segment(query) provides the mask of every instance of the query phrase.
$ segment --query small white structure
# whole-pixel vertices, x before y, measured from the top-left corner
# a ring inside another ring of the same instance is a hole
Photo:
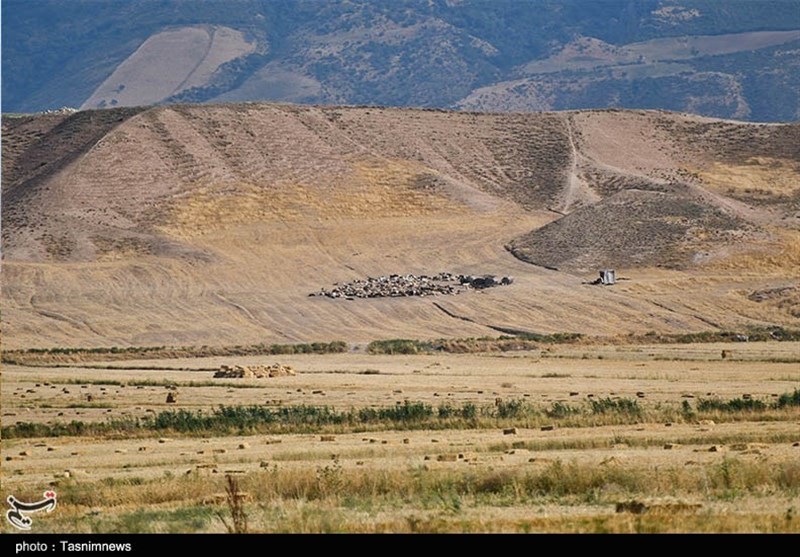
[[[616,283],[616,275],[614,269],[605,269],[599,271],[600,277],[600,283],[603,285],[612,285]]]

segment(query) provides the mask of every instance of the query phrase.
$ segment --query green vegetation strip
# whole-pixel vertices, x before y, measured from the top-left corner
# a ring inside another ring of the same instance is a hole
[[[458,405],[444,404],[435,408],[422,402],[406,402],[389,407],[351,409],[339,411],[332,407],[303,405],[282,407],[258,406],[224,406],[208,411],[172,410],[141,418],[111,419],[105,422],[88,423],[79,421],[51,424],[22,422],[2,428],[2,438],[15,438],[100,435],[107,436],[167,432],[201,435],[313,432],[331,428],[341,431],[363,431],[369,429],[411,430],[416,429],[470,429],[513,426],[535,427],[547,420],[569,426],[639,423],[646,418],[637,400],[605,398],[578,405],[556,403],[545,409],[522,400],[498,400],[492,406],[478,406],[472,403]],[[727,401],[698,401],[697,410],[701,412],[716,411],[766,417],[766,412],[800,407],[800,388],[793,392],[784,394],[775,403],[738,399]],[[683,418],[694,419],[698,415],[686,402],[682,408]]]
[[[340,340],[326,343],[320,342],[297,344],[268,344],[242,345],[222,347],[169,347],[165,346],[143,347],[77,348],[33,348],[25,350],[3,351],[2,362],[7,364],[28,365],[61,364],[69,362],[79,363],[90,361],[149,359],[166,359],[216,357],[232,357],[293,354],[326,354],[347,352],[348,344]]]
[[[377,340],[368,344],[367,351],[372,354],[410,354],[440,352],[457,353],[526,350],[536,349],[541,345],[570,344],[590,345],[605,344],[673,344],[754,342],[775,341],[800,341],[800,330],[794,330],[781,327],[754,327],[741,331],[712,331],[693,333],[671,334],[661,334],[653,331],[640,335],[628,335],[616,337],[596,337],[586,336],[579,333],[558,333],[546,335],[531,333],[519,333],[513,336],[487,337],[459,339],[441,339],[428,341],[404,339]]]
[[[263,385],[230,381],[213,381],[209,380],[203,381],[176,381],[163,379],[159,380],[150,379],[140,380],[89,379],[80,379],[71,378],[67,379],[51,379],[47,382],[54,384],[79,385],[93,385],[127,387],[143,387],[147,386],[151,387],[186,388],[205,387],[247,389],[264,389]]]
[[[733,412],[748,411],[764,411],[771,407],[776,408],[781,408],[793,406],[800,406],[800,390],[796,389],[793,393],[785,393],[778,398],[777,402],[771,405],[760,400],[749,398],[739,398],[726,401],[722,401],[718,399],[702,399],[698,401],[697,409],[704,412],[711,411]]]
[[[442,352],[451,353],[501,352],[510,351],[533,350],[543,345],[569,344],[588,345],[720,343],[778,341],[800,341],[800,330],[772,327],[749,328],[742,331],[713,331],[683,334],[664,334],[649,332],[643,335],[626,335],[615,337],[593,337],[575,333],[558,333],[546,335],[531,333],[521,333],[511,336],[426,340],[403,339],[375,340],[368,345],[367,350],[369,354],[413,354]],[[93,361],[109,361],[145,359],[167,359],[213,357],[232,357],[291,354],[327,354],[348,352],[348,344],[343,341],[294,344],[262,344],[213,347],[206,346],[196,347],[189,346],[179,347],[156,346],[150,347],[52,348],[35,348],[2,352],[2,362],[8,364],[61,367],[68,363],[83,363]],[[794,359],[788,359],[787,363],[794,363]]]

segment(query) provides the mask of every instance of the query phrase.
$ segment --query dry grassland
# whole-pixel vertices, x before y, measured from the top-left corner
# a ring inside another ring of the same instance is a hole
[[[51,486],[59,493],[58,511],[35,519],[36,529],[53,532],[222,531],[362,532],[559,531],[569,532],[800,531],[800,342],[706,342],[728,331],[789,340],[800,325],[800,250],[797,178],[800,126],[736,123],[658,111],[591,111],[542,114],[486,114],[385,108],[234,104],[102,110],[3,119],[3,329],[2,448],[3,493],[31,500]],[[515,277],[511,285],[446,296],[344,300],[308,295],[339,283],[394,274],[433,275],[442,272]],[[502,334],[532,350],[507,352],[372,354],[368,342],[400,338],[442,342],[465,351]],[[220,365],[292,365],[297,376],[257,380],[213,379]],[[341,353],[256,355],[258,346],[341,341]],[[229,35],[199,72],[250,49],[242,37]],[[604,267],[615,267],[619,281],[611,288],[589,284]],[[576,342],[539,343],[548,334]],[[198,44],[217,40],[195,28]],[[684,334],[692,344],[661,344]],[[132,350],[165,346],[159,353]]]
[[[48,485],[59,493],[58,513],[36,520],[41,531],[223,531],[233,525],[226,477],[233,477],[249,531],[318,532],[480,531],[643,532],[797,532],[800,503],[800,407],[774,407],[779,396],[800,387],[798,342],[683,345],[554,346],[546,350],[497,354],[368,355],[360,351],[341,354],[112,362],[64,368],[5,366],[3,378],[3,427],[24,421],[51,425],[76,421],[99,424],[126,418],[142,419],[177,410],[210,414],[220,405],[270,408],[325,407],[339,412],[420,403],[433,408],[433,418],[355,423],[232,428],[190,432],[156,428],[15,439],[7,428],[3,448],[4,489],[19,496],[33,497]],[[276,361],[295,367],[298,376],[256,380],[213,379],[210,370],[224,363],[254,364]],[[701,401],[763,400],[764,409],[727,411],[718,407],[701,410]],[[477,409],[474,419],[440,419],[441,407],[462,410],[470,404]],[[166,394],[177,392],[177,404],[166,404]]]

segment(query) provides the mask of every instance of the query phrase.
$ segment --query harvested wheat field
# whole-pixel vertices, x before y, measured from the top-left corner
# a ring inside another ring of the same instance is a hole
[[[798,531],[796,510],[800,505],[800,342],[738,344],[553,346],[548,349],[500,353],[388,355],[352,353],[170,360],[133,360],[77,364],[5,366],[2,398],[5,489],[32,497],[44,486],[53,486],[59,495],[59,512],[39,520],[47,531],[225,531],[234,502],[226,492],[229,480],[241,496],[248,531],[318,532],[605,531],[617,532],[696,531]],[[297,371],[295,376],[232,379],[214,378],[215,370],[234,361],[244,366],[277,360]]]
[[[58,511],[34,518],[37,530],[56,532],[464,532],[799,532],[800,500],[800,124],[747,124],[658,111],[591,111],[527,114],[498,114],[362,107],[307,107],[271,104],[142,107],[3,118],[3,282],[2,469],[4,494],[31,501],[52,487],[58,494]],[[615,269],[616,285],[598,285],[601,269]]]

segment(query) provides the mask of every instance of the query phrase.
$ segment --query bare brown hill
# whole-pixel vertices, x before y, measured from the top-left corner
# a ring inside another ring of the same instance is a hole
[[[799,125],[740,124],[662,112],[603,111],[539,114],[490,114],[401,109],[240,104],[107,110],[3,119],[3,312],[7,346],[195,344],[484,335],[506,330],[603,332],[704,329],[711,325],[797,324],[795,308],[761,303],[748,298],[754,291],[796,284],[800,254]],[[440,272],[510,275],[517,279],[510,287],[443,298],[344,300],[309,298],[308,294],[333,284],[392,273],[434,274]],[[624,269],[637,280],[611,290],[580,284],[605,265]],[[681,296],[687,280],[693,283],[694,297]],[[544,265],[579,274],[550,271]]]
[[[684,194],[674,188],[667,191],[646,191],[631,189],[619,192],[595,204],[581,208],[563,218],[515,239],[509,247],[512,253],[524,261],[561,270],[588,272],[598,267],[622,267],[659,266],[677,268],[685,268],[716,247],[733,244],[755,228],[741,218],[725,213],[720,209]]]

